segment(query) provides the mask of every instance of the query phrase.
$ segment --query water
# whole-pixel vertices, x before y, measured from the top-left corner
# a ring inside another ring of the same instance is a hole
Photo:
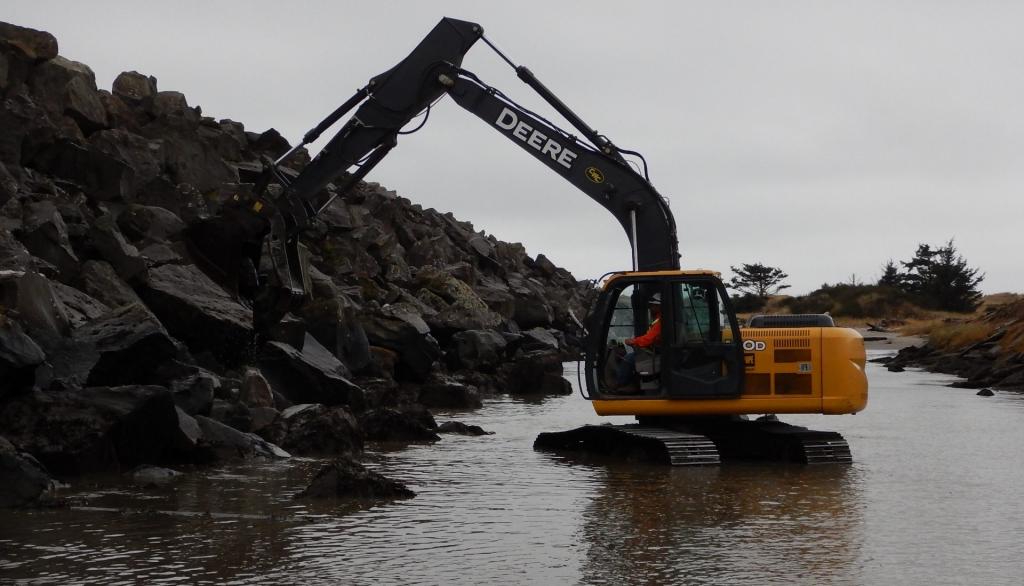
[[[1024,395],[1000,393],[991,398],[975,397],[974,391],[948,388],[951,377],[919,372],[891,373],[870,364],[871,398],[868,410],[853,417],[789,416],[785,421],[844,433],[856,458],[853,466],[743,465],[688,469],[635,464],[589,463],[531,450],[536,433],[602,421],[579,396],[533,401],[501,398],[472,413],[439,413],[438,420],[457,418],[497,433],[483,437],[446,436],[439,444],[370,453],[370,465],[416,490],[417,498],[384,504],[296,502],[290,498],[321,464],[315,460],[247,464],[189,475],[172,490],[127,489],[108,478],[91,478],[74,486],[76,509],[0,512],[0,582],[26,580],[35,583],[219,583],[472,584],[495,583],[558,584],[1019,584],[1024,582],[1024,465]]]

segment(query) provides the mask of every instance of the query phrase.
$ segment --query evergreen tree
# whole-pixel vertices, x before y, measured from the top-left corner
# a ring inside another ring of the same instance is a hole
[[[903,275],[899,273],[899,269],[894,261],[891,258],[883,267],[883,272],[877,283],[878,286],[889,287],[895,289],[903,289]]]
[[[944,246],[934,249],[929,244],[919,244],[917,251],[909,262],[901,262],[906,272],[901,275],[902,281],[901,288],[915,297],[921,305],[934,309],[963,312],[973,311],[980,302],[982,295],[977,287],[984,277],[977,268],[971,268],[955,248],[954,242],[951,238]]]
[[[765,298],[791,286],[781,282],[789,276],[779,268],[767,266],[759,263],[744,264],[739,268],[730,266],[735,275],[728,285],[732,288],[760,298]]]

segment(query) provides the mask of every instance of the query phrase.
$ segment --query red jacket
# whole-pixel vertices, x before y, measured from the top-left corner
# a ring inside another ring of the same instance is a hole
[[[635,347],[646,348],[650,347],[660,342],[661,334],[661,320],[659,316],[652,324],[647,333],[641,336],[627,340],[627,343]]]

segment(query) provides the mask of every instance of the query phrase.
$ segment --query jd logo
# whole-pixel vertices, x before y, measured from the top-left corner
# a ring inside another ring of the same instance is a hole
[[[764,341],[744,340],[743,343],[743,349],[746,351],[764,351],[766,348],[766,344]]]
[[[593,182],[599,184],[604,182],[605,178],[603,174],[600,170],[595,167],[591,166],[586,169],[585,173],[588,179]]]

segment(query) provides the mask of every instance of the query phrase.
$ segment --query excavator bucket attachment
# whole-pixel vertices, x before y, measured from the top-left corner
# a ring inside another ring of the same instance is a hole
[[[197,263],[207,275],[234,294],[245,299],[253,299],[259,281],[256,273],[264,237],[269,230],[267,219],[241,206],[228,204],[224,207],[219,215],[193,223],[186,231],[186,241],[189,249]]]

